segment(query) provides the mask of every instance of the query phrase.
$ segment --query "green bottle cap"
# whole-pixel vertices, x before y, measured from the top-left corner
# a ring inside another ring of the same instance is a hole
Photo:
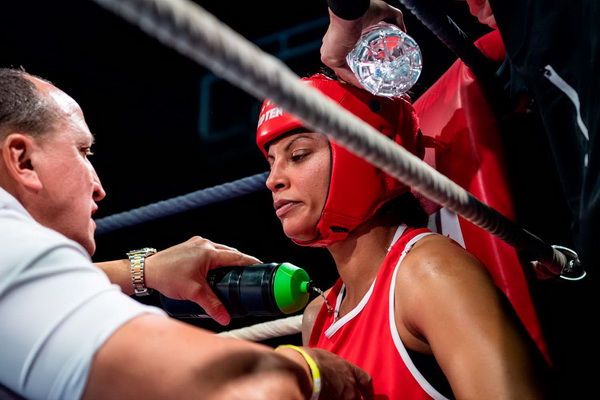
[[[277,269],[275,273],[273,289],[276,303],[279,309],[285,314],[290,314],[304,308],[308,302],[309,298],[308,288],[310,279],[306,271],[289,263],[282,263]]]

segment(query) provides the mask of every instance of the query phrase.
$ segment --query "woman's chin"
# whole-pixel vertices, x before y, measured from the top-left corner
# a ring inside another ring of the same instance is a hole
[[[309,231],[287,228],[284,225],[284,234],[290,239],[295,241],[306,242],[313,240],[318,236],[314,230]]]

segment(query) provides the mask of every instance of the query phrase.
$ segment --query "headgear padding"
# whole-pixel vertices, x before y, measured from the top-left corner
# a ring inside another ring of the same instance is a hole
[[[408,187],[361,158],[329,139],[331,150],[331,177],[327,199],[316,229],[318,234],[315,239],[305,242],[294,240],[295,244],[324,247],[343,239],[357,226],[371,217],[387,201],[409,191]],[[372,95],[367,91],[327,77],[321,74],[316,74],[301,81],[316,88],[336,102],[342,107],[359,117],[380,132],[412,153],[422,158],[424,153],[420,138],[416,114],[410,102],[404,98],[391,99]],[[267,99],[263,104],[259,117],[257,133],[257,145],[267,157],[267,148],[270,143],[291,130],[303,127],[302,121],[284,111]]]

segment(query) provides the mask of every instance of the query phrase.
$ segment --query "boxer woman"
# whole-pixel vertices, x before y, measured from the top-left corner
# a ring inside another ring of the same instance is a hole
[[[256,142],[267,159],[271,169],[266,185],[272,193],[274,208],[286,235],[298,245],[326,247],[333,257],[340,278],[327,294],[327,303],[316,300],[304,310],[303,337],[306,345],[327,349],[356,364],[371,374],[377,399],[434,399],[455,398],[482,399],[530,399],[547,397],[542,381],[546,365],[508,303],[481,262],[451,239],[427,230],[428,217],[408,187],[322,135],[303,126],[302,122],[267,100],[261,109]],[[321,74],[302,79],[391,139],[422,159],[424,153],[416,116],[408,97],[393,99],[374,96],[363,90]]]

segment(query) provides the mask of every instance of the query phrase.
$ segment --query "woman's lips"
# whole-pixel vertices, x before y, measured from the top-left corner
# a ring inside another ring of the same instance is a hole
[[[283,202],[278,202],[275,204],[276,212],[277,217],[280,218],[287,213],[295,206],[299,203],[298,202],[292,201],[281,201]]]

